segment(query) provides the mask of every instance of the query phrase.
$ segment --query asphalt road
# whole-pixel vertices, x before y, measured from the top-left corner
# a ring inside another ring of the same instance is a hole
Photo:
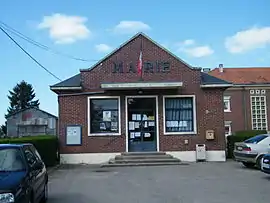
[[[142,203],[255,203],[270,203],[270,175],[265,174],[257,170],[243,168],[241,164],[230,161],[225,163],[195,163],[185,166],[169,166],[147,167],[115,168],[102,169],[92,166],[63,166],[51,174],[49,184],[49,199],[48,203]]]

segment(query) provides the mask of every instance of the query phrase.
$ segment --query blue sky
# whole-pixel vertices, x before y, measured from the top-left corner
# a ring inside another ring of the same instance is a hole
[[[247,1],[241,0],[213,1],[188,0],[152,1],[138,0],[127,3],[123,0],[108,1],[104,0],[79,0],[75,1],[67,0],[51,1],[53,0],[42,1],[26,0],[22,1],[2,0],[1,5],[0,20],[31,38],[56,50],[74,56],[91,60],[87,62],[80,62],[47,52],[13,36],[19,43],[47,68],[60,78],[65,79],[79,72],[79,69],[88,67],[135,34],[137,32],[142,31],[177,55],[188,63],[194,66],[213,68],[222,62],[225,67],[270,66],[270,20],[269,15],[270,1],[266,0],[257,1],[253,0]],[[49,90],[49,85],[59,82],[39,67],[31,60],[0,31],[1,78],[0,99],[0,124],[4,122],[4,115],[9,104],[7,97],[8,93],[19,81],[24,80],[32,84],[36,92],[36,96],[41,102],[40,108],[56,115],[58,114],[57,96]]]

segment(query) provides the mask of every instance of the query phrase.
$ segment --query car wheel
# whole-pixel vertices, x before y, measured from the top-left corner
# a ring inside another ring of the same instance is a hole
[[[33,203],[33,195],[32,194],[34,193],[31,192],[28,197],[28,199],[27,203]]]
[[[261,157],[258,157],[256,161],[256,165],[258,169],[261,169],[261,163],[263,156],[259,156]]]
[[[48,198],[48,184],[46,183],[44,187],[43,196],[41,200],[41,203],[46,203]]]
[[[242,162],[243,165],[248,168],[252,168],[256,165],[253,163],[252,163]]]

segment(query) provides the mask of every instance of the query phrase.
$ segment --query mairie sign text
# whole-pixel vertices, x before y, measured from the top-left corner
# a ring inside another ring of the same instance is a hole
[[[170,62],[156,61],[154,62],[143,62],[143,64],[142,71],[145,73],[166,73],[170,72]],[[121,61],[119,62],[113,62],[112,72],[115,73],[136,73],[138,72],[137,68],[137,64],[135,63],[123,64],[125,63]]]

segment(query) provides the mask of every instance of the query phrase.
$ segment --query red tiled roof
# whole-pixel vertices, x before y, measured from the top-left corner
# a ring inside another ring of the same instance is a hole
[[[218,78],[231,82],[235,84],[265,84],[269,83],[270,85],[270,67],[260,67],[256,68],[223,68],[223,72],[220,72],[218,67],[212,70],[207,74],[209,74]]]

